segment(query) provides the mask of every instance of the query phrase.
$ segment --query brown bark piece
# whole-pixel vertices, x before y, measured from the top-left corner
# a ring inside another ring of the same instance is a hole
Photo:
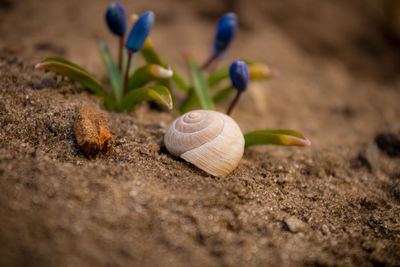
[[[109,118],[106,114],[95,109],[85,106],[80,105],[76,105],[76,115],[74,125],[74,131],[76,139],[78,144],[88,157],[90,159],[97,158],[101,153],[104,154],[108,153],[111,149],[114,141],[113,137],[111,135],[108,125]]]

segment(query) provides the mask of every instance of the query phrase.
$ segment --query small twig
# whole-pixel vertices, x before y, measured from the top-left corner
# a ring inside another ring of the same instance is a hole
[[[227,111],[227,115],[230,115],[233,109],[237,103],[242,93],[241,91],[238,91],[235,97],[231,103]]]

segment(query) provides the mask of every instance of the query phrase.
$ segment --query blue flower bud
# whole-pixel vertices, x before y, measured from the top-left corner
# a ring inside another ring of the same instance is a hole
[[[214,50],[216,53],[220,53],[227,49],[234,37],[236,33],[238,26],[238,19],[235,13],[228,13],[223,16],[219,20],[215,37],[214,46]]]
[[[140,50],[142,47],[145,41],[151,30],[154,23],[154,13],[150,11],[147,11],[140,16],[134,25],[125,44],[126,48],[132,52],[136,52]]]
[[[242,61],[238,60],[235,60],[231,65],[229,69],[229,73],[232,83],[233,86],[237,91],[242,92],[246,90],[249,80],[249,70],[246,63]]]
[[[125,10],[123,6],[117,2],[112,2],[108,7],[105,16],[106,21],[109,28],[114,34],[120,36],[124,36],[127,26]]]

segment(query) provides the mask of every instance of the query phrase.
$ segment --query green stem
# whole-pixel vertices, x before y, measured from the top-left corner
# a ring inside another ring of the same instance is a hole
[[[119,52],[118,67],[121,74],[122,72],[122,66],[123,58],[124,42],[124,38],[122,35],[119,40]]]
[[[123,92],[123,96],[125,96],[127,92],[127,88],[129,75],[130,66],[133,53],[133,51],[132,50],[128,50],[128,55],[127,66],[125,72],[124,83]]]
[[[203,64],[201,68],[202,70],[206,70],[219,56],[219,53],[213,53],[207,61]]]
[[[230,115],[233,109],[237,103],[240,97],[242,92],[238,91],[235,97],[229,107],[227,111],[227,115]]]

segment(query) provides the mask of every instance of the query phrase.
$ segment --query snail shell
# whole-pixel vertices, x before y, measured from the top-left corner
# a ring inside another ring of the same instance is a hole
[[[244,152],[244,137],[238,125],[233,119],[226,115],[215,111],[201,110],[195,110],[185,114],[175,120],[168,129],[164,138],[164,142],[168,151],[172,154],[180,157],[201,169],[215,176],[225,177],[236,168]]]

